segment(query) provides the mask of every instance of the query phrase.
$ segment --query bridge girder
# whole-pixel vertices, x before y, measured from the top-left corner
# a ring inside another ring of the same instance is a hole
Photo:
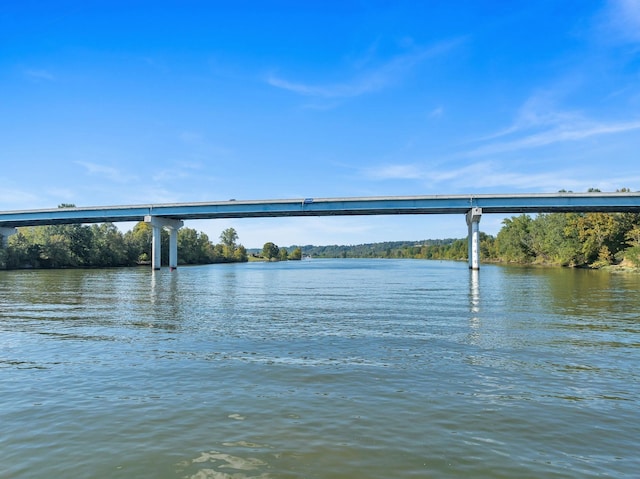
[[[484,214],[506,214],[572,212],[640,212],[640,193],[623,192],[619,193],[570,193],[536,194],[466,195],[443,195],[388,197],[318,198],[270,200],[223,201],[200,203],[184,203],[117,206],[64,208],[0,212],[0,227],[36,226],[37,225],[143,221],[146,216],[178,220],[232,218],[280,217],[297,216],[326,216],[420,214],[464,214],[474,207],[482,208]]]

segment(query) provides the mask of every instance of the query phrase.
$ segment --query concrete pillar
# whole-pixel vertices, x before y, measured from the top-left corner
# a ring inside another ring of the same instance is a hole
[[[1,241],[0,246],[5,247],[7,246],[8,238],[12,235],[17,233],[17,229],[16,228],[8,227],[0,227],[0,237]]]
[[[466,220],[468,227],[468,252],[469,268],[473,270],[478,270],[480,263],[479,257],[480,255],[479,224],[482,213],[482,208],[471,208],[466,215]]]
[[[169,260],[170,269],[173,270],[177,268],[178,261],[177,248],[177,232],[179,228],[183,226],[183,222],[178,220],[147,215],[144,219],[144,221],[151,224],[153,233],[152,240],[152,268],[157,271],[161,266],[161,229],[166,228],[170,231]]]

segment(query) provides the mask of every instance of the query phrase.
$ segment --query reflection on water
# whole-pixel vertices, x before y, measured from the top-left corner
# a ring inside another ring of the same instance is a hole
[[[471,269],[470,272],[470,293],[471,313],[478,313],[480,310],[479,306],[480,304],[480,292],[479,271]]]
[[[470,331],[468,337],[469,344],[479,344],[480,338],[480,329],[481,325],[479,316],[480,310],[480,291],[479,270],[469,269],[469,286],[470,294],[469,292],[470,312],[469,325]]]
[[[201,453],[199,456],[189,461],[183,461],[178,464],[177,471],[182,474],[187,473],[187,477],[191,479],[226,479],[230,478],[241,479],[269,479],[274,477],[265,472],[261,474],[260,469],[266,469],[267,464],[261,460],[251,457],[241,457],[215,451]],[[197,473],[190,475],[188,474],[189,469],[196,469]]]
[[[640,378],[637,368],[640,298],[639,277],[555,268],[516,268],[487,265],[480,271],[469,271],[465,263],[394,260],[316,260],[300,262],[184,267],[174,272],[137,269],[0,272],[0,418],[4,476],[15,478],[83,477],[216,478],[387,478],[391,477],[498,478],[632,477],[638,469],[637,450],[640,427],[637,418]]]

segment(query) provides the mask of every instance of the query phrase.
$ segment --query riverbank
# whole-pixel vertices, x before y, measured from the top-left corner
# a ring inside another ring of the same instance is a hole
[[[598,266],[594,265],[565,265],[557,263],[537,261],[535,262],[526,262],[508,261],[493,259],[483,259],[480,264],[489,264],[515,266],[529,267],[579,269],[596,270],[614,273],[631,273],[640,274],[640,267],[635,266],[630,262],[624,259],[621,263]]]
[[[632,265],[621,264],[617,265],[612,265],[604,266],[600,268],[594,268],[613,273],[627,273],[640,274],[640,268]]]

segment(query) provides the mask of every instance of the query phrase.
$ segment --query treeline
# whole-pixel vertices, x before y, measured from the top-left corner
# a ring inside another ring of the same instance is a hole
[[[465,239],[450,239],[411,241],[402,241],[360,244],[356,245],[335,245],[321,246],[307,245],[299,247],[304,255],[322,258],[411,258],[434,259],[465,259],[467,254],[467,244]]]
[[[59,225],[24,227],[18,228],[18,233],[9,237],[5,248],[0,248],[0,269],[33,268],[101,267],[130,266],[149,263],[151,258],[152,228],[148,223],[138,222],[131,231],[123,233],[112,223],[106,223],[90,225]],[[190,228],[180,228],[177,237],[180,264],[204,264],[226,262],[243,262],[248,260],[246,249],[238,243],[238,235],[232,227],[221,232],[219,243],[213,244],[206,234]],[[162,264],[168,265],[169,234],[162,229],[161,238]]]
[[[640,267],[640,214],[634,213],[554,213],[538,215],[534,218],[528,215],[515,216],[503,221],[503,226],[495,238],[489,238],[481,243],[481,254],[485,259],[526,264],[538,263],[580,267],[584,266],[599,267],[627,262],[636,267]]]

